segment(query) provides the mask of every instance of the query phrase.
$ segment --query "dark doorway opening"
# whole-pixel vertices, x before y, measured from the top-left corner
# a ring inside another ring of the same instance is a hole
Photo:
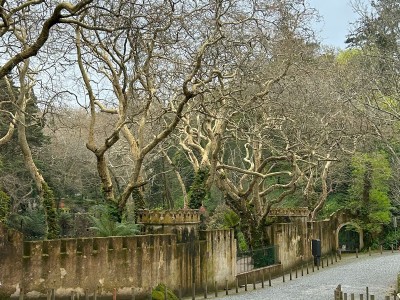
[[[360,235],[356,228],[353,226],[349,224],[342,227],[339,232],[339,247],[342,251],[343,252],[355,252],[357,248],[359,251],[360,249]]]

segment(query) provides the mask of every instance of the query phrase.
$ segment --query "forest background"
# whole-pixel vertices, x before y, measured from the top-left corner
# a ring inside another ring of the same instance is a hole
[[[368,6],[360,2],[353,3],[359,17],[349,30],[346,50],[337,50],[321,45],[312,29],[319,16],[307,1],[298,0],[128,1],[87,0],[66,2],[39,0],[0,0],[0,221],[23,232],[30,238],[56,238],[60,236],[72,236],[76,214],[87,214],[93,227],[102,235],[135,234],[139,229],[134,216],[137,209],[172,209],[205,207],[208,217],[206,224],[209,228],[234,227],[243,247],[255,248],[268,243],[262,230],[275,220],[268,215],[272,207],[309,207],[311,220],[320,219],[341,208],[349,209],[366,233],[368,246],[399,241],[395,220],[400,213],[399,157],[400,103],[400,2],[393,0],[371,1]]]

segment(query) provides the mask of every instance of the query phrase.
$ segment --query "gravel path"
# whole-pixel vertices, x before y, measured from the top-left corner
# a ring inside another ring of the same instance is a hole
[[[221,299],[228,300],[263,300],[267,299],[276,300],[296,299],[313,300],[333,300],[334,290],[340,283],[342,286],[342,291],[348,294],[348,300],[352,292],[356,295],[355,299],[359,299],[359,294],[365,294],[367,285],[369,288],[369,295],[375,295],[376,300],[384,300],[386,295],[390,295],[395,288],[397,275],[400,271],[400,253],[383,252],[383,254],[375,253],[370,256],[367,254],[360,254],[359,258],[355,258],[355,255],[345,257],[339,262],[319,270],[314,273],[297,278],[293,274],[293,280],[289,282],[289,275],[285,276],[286,282],[282,283],[282,278],[277,278],[272,281],[272,287],[267,286],[263,289],[257,285],[257,290],[253,290],[252,284],[248,286],[249,292],[242,292],[238,294],[221,297]],[[234,293],[234,290],[229,292]]]

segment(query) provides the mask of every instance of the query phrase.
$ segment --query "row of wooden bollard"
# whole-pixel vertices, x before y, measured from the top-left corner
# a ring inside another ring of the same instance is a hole
[[[341,290],[341,285],[340,285],[335,289],[334,294],[334,300],[356,300],[356,295],[353,293],[349,294],[345,293]],[[370,288],[366,287],[366,293],[364,294],[359,294],[359,300],[375,300],[375,295],[369,293],[369,289]],[[393,294],[393,300],[396,300],[397,298],[395,291]],[[385,298],[385,300],[391,300],[391,297],[386,295]]]
[[[384,246],[380,245],[379,250],[380,254],[383,254],[383,247]],[[360,249],[356,248],[356,258],[358,258],[359,254],[359,250]],[[392,243],[391,248],[391,253],[394,253],[394,246]],[[368,250],[368,255],[371,256],[371,247],[369,247]]]
[[[332,266],[333,263],[338,261],[338,257],[340,261],[341,259],[341,254],[337,255],[335,252],[335,256],[331,255],[321,258],[321,266],[322,268],[330,266],[329,265],[329,261]],[[305,268],[306,272],[307,276],[310,272],[310,268],[309,267],[310,263],[306,263],[304,268],[304,264],[301,265],[301,276],[304,276],[304,270]],[[311,262],[311,272],[315,272],[315,268],[318,271],[320,269],[320,265],[318,264],[315,266],[313,262]],[[289,277],[289,281],[293,279],[293,271],[294,270],[290,269]],[[296,268],[294,274],[295,274],[295,278],[298,278],[298,268]],[[283,282],[285,282],[285,273],[283,270],[282,277]],[[326,265],[325,263],[326,260]]]

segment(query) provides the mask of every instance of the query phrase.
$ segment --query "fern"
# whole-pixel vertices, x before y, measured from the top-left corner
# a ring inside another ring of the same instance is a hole
[[[132,223],[121,223],[110,220],[107,216],[103,216],[99,218],[94,217],[90,217],[94,225],[90,229],[94,230],[97,236],[101,237],[118,236],[131,236],[136,235],[140,233],[140,225]]]

